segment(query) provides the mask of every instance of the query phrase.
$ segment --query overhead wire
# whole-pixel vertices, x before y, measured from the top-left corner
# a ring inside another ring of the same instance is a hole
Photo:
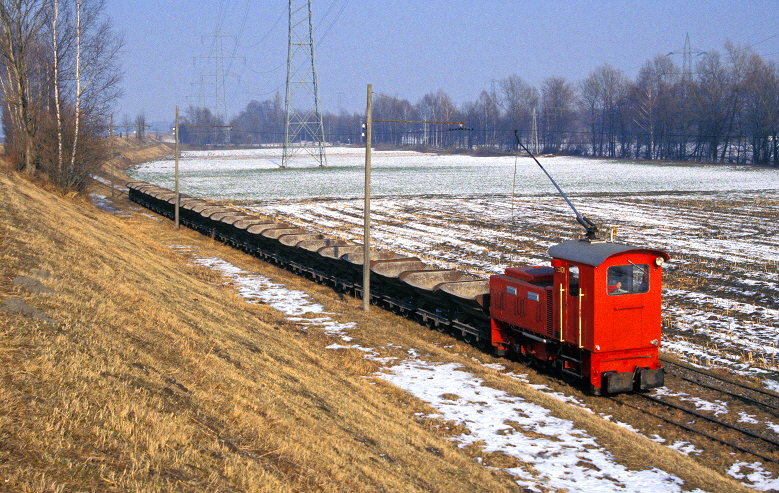
[[[269,74],[275,72],[286,65],[286,60],[285,60],[280,63],[280,64],[273,68],[268,70],[255,70],[251,67],[247,67],[248,70],[253,73],[259,75],[264,75]]]
[[[747,47],[747,48],[751,48],[757,45],[761,44],[774,38],[779,37],[779,33],[777,33],[767,38],[752,44]]]
[[[245,47],[248,48],[255,48],[272,34],[273,31],[284,16],[285,12],[286,11],[282,11],[281,13],[274,23],[269,29],[257,42],[252,45]]]
[[[322,43],[325,38],[342,14],[349,2],[349,0],[345,0],[335,17],[326,30],[319,38],[319,42]]]
[[[318,29],[321,24],[327,17],[335,4],[337,0],[332,0],[319,22],[315,27],[315,30]]]
[[[285,8],[280,13],[274,22],[258,40],[252,44],[248,44],[243,46],[244,49],[251,50],[257,47],[273,34],[279,24],[287,12]],[[265,75],[277,72],[280,69],[286,65],[286,59],[280,63],[280,64],[269,70],[255,70],[252,63],[245,63],[242,70],[241,75],[243,75],[247,70],[253,74],[258,75]],[[254,97],[262,97],[271,94],[276,93],[283,84],[268,92],[254,95]],[[250,96],[249,92],[244,90],[240,87],[236,87],[236,94],[240,91],[245,95]],[[248,11],[250,0],[247,0],[247,8],[245,13],[245,17],[248,17]]]
[[[514,211],[515,195],[515,191],[517,175],[517,169],[518,159],[520,151],[520,147],[518,145],[515,156],[513,178],[511,198],[511,219],[510,224],[514,224]]]
[[[234,61],[239,57],[236,57],[246,26],[249,14],[250,0],[247,0],[245,6],[244,11],[238,32],[235,39],[232,52],[229,58],[227,73],[229,73],[232,69]],[[244,56],[243,68],[237,77],[238,79],[235,85],[235,89],[232,95],[233,100],[237,100],[239,90],[241,89],[241,82],[246,66],[246,60]]]
[[[201,43],[200,56],[193,61],[199,81],[192,84],[199,86],[198,97],[201,101],[205,97],[203,78],[206,77],[209,64],[202,61],[206,59],[225,58],[221,38],[233,11],[241,7],[230,0],[219,0],[211,43]],[[286,13],[286,9],[281,11],[271,26],[252,44],[243,44],[246,31],[251,4],[251,0],[246,0],[242,13],[234,12],[240,16],[237,33],[234,37],[234,41],[227,57],[227,66],[221,72],[226,75],[232,71],[240,49],[252,49],[258,47],[277,31],[279,25]],[[318,38],[317,44],[321,44],[335,26],[349,4],[349,0],[344,0],[339,4],[339,0],[332,0],[315,27],[315,31],[321,31],[322,26],[329,21],[326,28]],[[276,73],[286,65],[286,59],[269,70],[255,70],[252,63],[246,63],[246,56],[233,91],[233,99],[237,99],[239,94],[249,94],[242,87],[241,81],[247,71],[256,75],[265,75]],[[269,91],[254,96],[260,97],[276,93],[284,84],[283,83]],[[218,67],[214,76],[218,78],[220,71]],[[224,63],[226,60],[218,60],[214,63]],[[214,82],[219,86],[219,80]],[[200,38],[207,38],[206,34]]]

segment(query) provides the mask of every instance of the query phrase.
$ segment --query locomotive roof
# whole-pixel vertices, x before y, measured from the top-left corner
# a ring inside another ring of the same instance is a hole
[[[548,252],[551,257],[575,262],[596,267],[600,265],[607,259],[615,255],[627,252],[636,252],[651,253],[664,258],[665,261],[670,258],[668,254],[660,250],[642,248],[619,243],[607,242],[591,242],[587,240],[571,240],[553,246],[549,248]]]

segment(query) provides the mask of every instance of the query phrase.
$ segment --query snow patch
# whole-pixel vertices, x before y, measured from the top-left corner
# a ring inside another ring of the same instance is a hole
[[[405,390],[434,407],[444,419],[465,426],[469,432],[454,438],[462,447],[472,444],[479,444],[484,452],[501,452],[516,458],[522,464],[506,470],[516,477],[518,485],[531,491],[541,491],[538,487],[540,480],[545,488],[584,492],[683,492],[681,479],[655,468],[641,471],[632,471],[617,463],[614,457],[583,430],[576,429],[572,422],[552,416],[550,410],[505,392],[484,386],[482,380],[460,369],[461,365],[455,363],[439,364],[416,360],[410,360],[384,370],[379,374],[381,378]],[[523,432],[530,432],[535,436],[529,437]]]

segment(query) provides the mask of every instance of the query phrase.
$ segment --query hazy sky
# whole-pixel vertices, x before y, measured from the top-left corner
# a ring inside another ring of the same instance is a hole
[[[425,94],[442,89],[458,104],[473,100],[494,81],[515,74],[539,88],[545,77],[564,77],[576,83],[605,62],[633,77],[648,59],[682,49],[688,32],[693,49],[722,51],[726,40],[752,48],[768,60],[779,61],[779,3],[775,0],[672,1],[592,0],[587,1],[433,0],[313,0],[314,36],[321,102],[325,111],[365,112],[366,85],[371,82],[374,91],[408,99],[413,105]],[[145,112],[148,121],[172,121],[176,105],[215,105],[216,55],[222,52],[226,75],[226,103],[231,117],[252,100],[270,99],[278,90],[284,98],[286,76],[288,0],[108,0],[107,10],[117,30],[124,33],[126,45],[123,56],[125,94],[117,109],[118,117]],[[682,54],[672,56],[681,67]]]

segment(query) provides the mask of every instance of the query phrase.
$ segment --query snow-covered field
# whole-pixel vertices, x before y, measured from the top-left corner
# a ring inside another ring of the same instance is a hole
[[[666,269],[664,349],[702,366],[725,366],[737,372],[762,377],[767,387],[779,390],[779,221],[779,169],[754,168],[720,165],[669,165],[559,157],[540,160],[583,214],[605,227],[618,226],[618,241],[664,249],[673,257]],[[570,210],[535,163],[530,158],[443,156],[406,151],[372,152],[372,240],[377,247],[423,257],[430,263],[456,267],[485,276],[513,265],[546,263],[546,247],[582,233]],[[360,243],[362,235],[364,149],[355,148],[329,149],[327,168],[279,168],[280,149],[192,152],[181,155],[181,191],[195,196],[238,201],[266,213],[275,214],[307,227]],[[173,188],[173,160],[145,163],[131,171],[134,178]]]
[[[328,150],[327,167],[293,167],[280,170],[281,152],[278,148],[235,151],[203,151],[183,153],[180,160],[181,189],[191,195],[221,199],[256,201],[308,198],[354,198],[363,196],[364,149],[336,148]],[[407,151],[373,151],[372,156],[372,195],[377,196],[427,196],[486,197],[511,194],[516,162],[516,193],[523,196],[556,194],[554,188],[533,161],[527,157],[471,157],[456,155],[443,156]],[[569,157],[543,158],[542,163],[561,185],[571,194],[612,192],[626,195],[643,192],[708,191],[732,191],[735,182],[744,190],[776,190],[779,186],[779,173],[763,170],[745,171],[743,167],[723,166],[702,166],[694,167],[664,164],[640,164],[602,160],[588,160]],[[173,189],[174,160],[169,159],[146,163],[134,168],[131,177]]]

